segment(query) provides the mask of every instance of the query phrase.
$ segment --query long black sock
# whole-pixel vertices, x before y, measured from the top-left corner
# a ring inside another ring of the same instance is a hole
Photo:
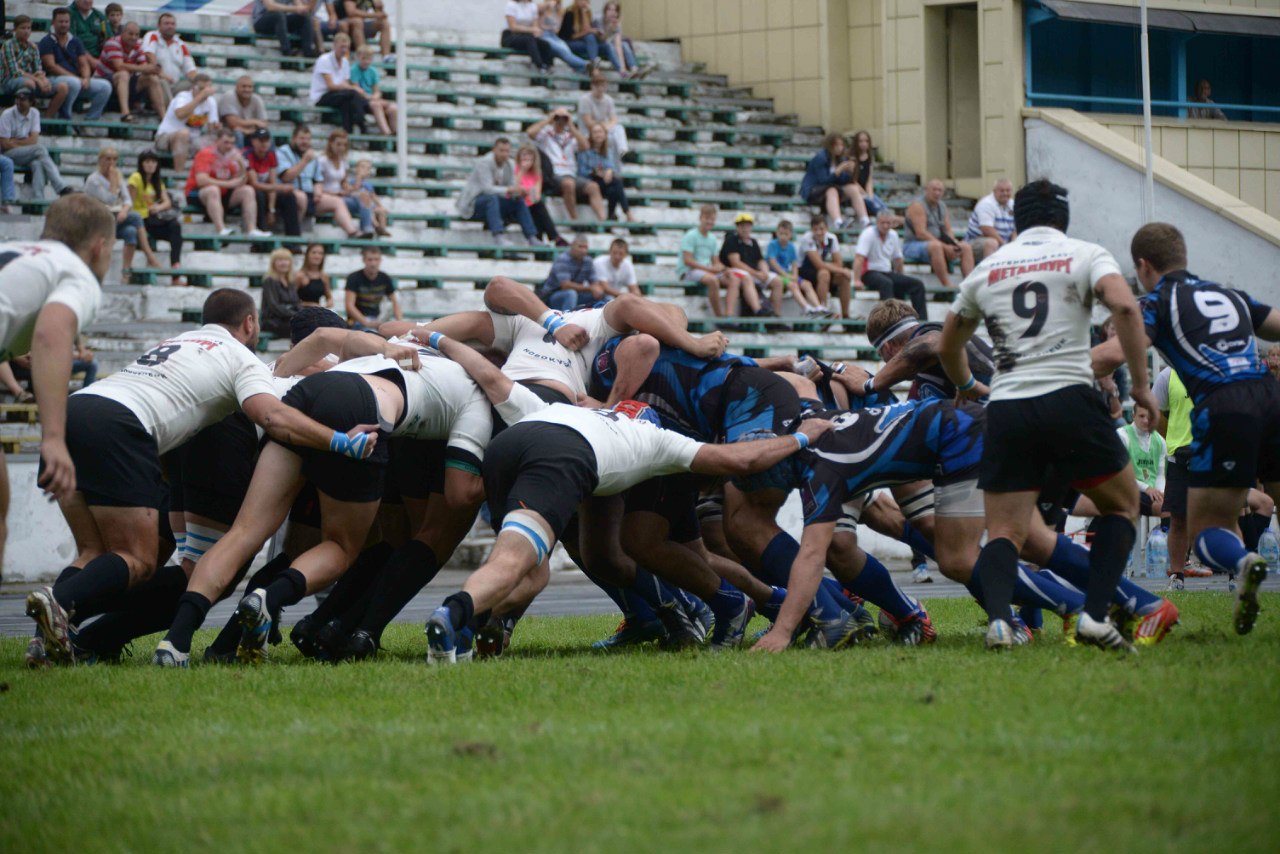
[[[436,555],[429,546],[412,538],[393,554],[386,562],[374,588],[359,627],[376,639],[380,638],[386,627],[421,590],[438,574],[439,568]]]
[[[1094,619],[1100,621],[1106,618],[1116,587],[1120,580],[1136,538],[1136,531],[1132,522],[1121,516],[1109,515],[1098,518],[1089,557],[1090,571],[1085,597],[1085,611]]]
[[[68,580],[73,577],[81,571],[81,567],[71,566],[66,566],[57,577],[54,583],[54,587]]]
[[[115,655],[127,643],[137,638],[165,629],[171,625],[176,614],[178,602],[187,585],[187,577],[180,566],[170,565],[161,568],[147,581],[130,591],[128,606],[124,609],[106,614],[80,631],[77,638],[77,645],[103,655]]]
[[[108,552],[93,559],[79,572],[56,584],[53,589],[54,596],[58,603],[78,621],[112,610],[118,610],[125,606],[129,589],[129,568],[124,559],[117,554]]]
[[[1240,518],[1239,523],[1245,548],[1251,552],[1257,552],[1259,545],[1259,541],[1262,534],[1270,525],[1270,517],[1255,513],[1250,513]]]
[[[182,594],[179,600],[177,610],[169,630],[165,637],[179,652],[189,653],[194,632],[199,629],[212,606],[212,602],[201,594],[188,590]]]
[[[396,551],[389,543],[381,542],[362,551],[310,617],[319,627],[333,619],[339,619],[347,631],[352,630],[363,616],[368,600],[365,594],[372,587],[378,585],[386,563]]]
[[[984,607],[990,620],[1011,620],[1013,590],[1017,579],[1018,559],[1018,550],[1011,541],[1005,538],[999,538],[988,542],[983,548],[974,569],[975,580],[980,579]]]
[[[446,598],[443,604],[448,608],[453,628],[457,630],[470,625],[474,616],[474,605],[471,595],[463,590]]]
[[[306,577],[299,571],[291,567],[281,572],[277,578],[266,589],[266,602],[267,610],[271,613],[277,613],[278,609],[297,603],[306,596],[307,582]]]

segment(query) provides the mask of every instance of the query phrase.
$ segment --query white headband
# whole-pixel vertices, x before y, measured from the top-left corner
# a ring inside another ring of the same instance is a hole
[[[914,329],[920,325],[918,319],[913,317],[907,317],[902,319],[885,331],[872,342],[872,346],[878,350],[886,343],[892,340],[902,333]]]

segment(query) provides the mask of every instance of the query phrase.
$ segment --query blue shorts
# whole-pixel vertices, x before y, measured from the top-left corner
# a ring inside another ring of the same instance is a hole
[[[903,254],[904,260],[908,263],[929,263],[929,256],[928,249],[929,241],[909,240],[904,242],[903,249]]]

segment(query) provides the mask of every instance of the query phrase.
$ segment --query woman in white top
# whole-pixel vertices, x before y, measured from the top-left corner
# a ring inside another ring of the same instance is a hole
[[[151,268],[160,267],[159,263],[150,246],[141,216],[132,209],[132,201],[117,165],[118,151],[110,146],[102,148],[98,157],[97,171],[86,178],[84,192],[104,203],[116,218],[116,237],[125,241],[122,257],[122,283],[130,284],[132,263],[137,248],[141,247]]]
[[[506,4],[505,14],[506,26],[501,35],[500,46],[513,50],[526,52],[537,70],[546,71],[550,69],[554,55],[549,44],[539,39],[543,31],[539,20],[540,6],[532,0],[510,0]]]
[[[361,133],[365,132],[365,116],[369,109],[368,99],[361,88],[350,81],[350,60],[351,38],[345,33],[340,33],[333,39],[333,50],[320,56],[314,64],[310,89],[310,98],[314,105],[333,109],[339,113],[343,129],[348,133],[358,126]]]
[[[361,239],[372,239],[375,234],[372,209],[362,203],[358,189],[351,177],[348,159],[349,137],[345,131],[334,131],[326,142],[324,154],[319,161],[320,178],[315,187],[316,211],[331,210],[340,203],[354,216],[358,216],[360,223],[358,235]]]

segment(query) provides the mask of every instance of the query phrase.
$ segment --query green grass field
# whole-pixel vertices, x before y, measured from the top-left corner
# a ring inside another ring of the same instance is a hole
[[[531,618],[520,624],[514,649],[504,660],[427,670],[420,627],[395,625],[379,662],[337,667],[302,662],[288,644],[271,664],[255,670],[211,666],[160,672],[147,664],[153,638],[127,664],[27,673],[17,638],[0,643],[0,851],[84,851],[423,852],[869,850],[995,851],[1275,851],[1280,837],[1280,595],[1267,594],[1258,627],[1245,639],[1230,633],[1227,593],[1175,593],[1184,621],[1164,644],[1130,659],[1061,646],[1054,619],[1037,645],[998,656],[982,651],[978,609],[966,600],[934,601],[930,606],[941,636],[936,648],[903,649],[880,642],[837,653],[798,651],[779,657],[647,650],[621,655],[592,654],[584,647],[613,627],[610,618]]]

